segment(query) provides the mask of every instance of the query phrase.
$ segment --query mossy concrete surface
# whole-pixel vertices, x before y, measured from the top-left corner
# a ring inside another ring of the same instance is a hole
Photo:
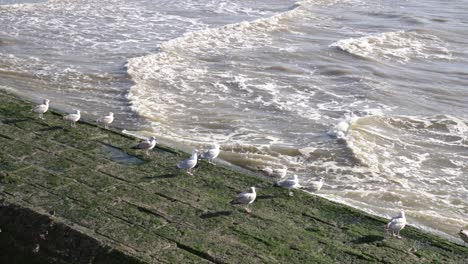
[[[286,190],[275,187],[267,180],[209,164],[202,160],[191,177],[176,168],[176,164],[190,155],[160,145],[147,154],[143,151],[131,149],[140,140],[110,130],[106,130],[89,123],[79,123],[76,128],[71,128],[63,122],[60,114],[53,112],[45,113],[45,120],[40,120],[30,112],[32,105],[6,93],[1,93],[0,101],[0,263],[373,263],[467,263],[468,248],[410,227],[403,229],[401,240],[384,235],[385,220],[339,204],[302,192],[295,192],[294,197],[289,197]],[[251,205],[252,213],[231,207],[229,202],[237,192],[248,190],[252,186],[258,187],[258,199]]]

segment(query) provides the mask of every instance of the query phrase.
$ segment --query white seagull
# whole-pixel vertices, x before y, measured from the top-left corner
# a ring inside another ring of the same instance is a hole
[[[215,143],[215,144],[212,145],[208,150],[203,152],[200,156],[201,160],[202,159],[208,160],[209,163],[214,164],[213,161],[219,154],[220,152],[220,145]]]
[[[318,177],[317,180],[313,181],[308,183],[308,189],[315,192],[319,191],[323,186],[324,182],[324,178],[322,177]]]
[[[80,110],[76,110],[76,113],[74,114],[69,114],[63,117],[64,120],[68,122],[70,122],[72,127],[76,127],[76,122],[79,121],[80,117],[81,117],[80,112]]]
[[[43,104],[36,105],[31,111],[35,113],[38,113],[40,119],[44,119],[43,116],[43,114],[47,112],[49,107],[49,102],[51,102],[47,99],[45,99],[44,101],[43,99]]]
[[[266,167],[260,170],[263,172],[268,176],[278,178],[280,179],[286,176],[287,174],[288,168],[284,166],[283,166],[280,168],[273,169],[270,167]]]
[[[182,161],[176,166],[180,169],[182,169],[186,170],[189,175],[193,175],[191,171],[196,165],[197,164],[198,154],[198,150],[194,149],[192,153],[192,156],[188,159]]]
[[[468,229],[465,230],[461,229],[459,233],[458,233],[462,240],[466,243],[468,243]]]
[[[148,151],[153,149],[155,146],[157,142],[156,143],[156,138],[153,136],[150,137],[142,141],[137,145],[132,148],[137,149],[141,149],[146,150],[147,155],[148,153]]]
[[[396,236],[397,238],[401,239],[401,237],[399,234],[401,230],[405,227],[406,223],[405,212],[402,210],[401,210],[398,216],[392,218],[390,221],[386,226],[386,231],[388,232],[390,231],[394,237]],[[396,235],[395,234],[395,232],[397,232]]]
[[[282,181],[277,182],[276,185],[287,189],[289,190],[289,196],[293,196],[291,189],[296,189],[300,187],[298,177],[297,175],[293,175],[293,177]]]
[[[111,112],[109,112],[109,115],[102,117],[96,120],[97,124],[98,123],[104,124],[104,126],[107,130],[108,129],[108,125],[112,123],[114,120],[114,114]]]
[[[251,187],[251,192],[243,192],[238,194],[230,203],[232,205],[246,205],[246,207],[244,209],[249,213],[252,211],[247,207],[256,200],[256,194],[255,187]]]

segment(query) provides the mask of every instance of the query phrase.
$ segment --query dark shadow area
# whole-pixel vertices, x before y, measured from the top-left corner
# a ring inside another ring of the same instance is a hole
[[[7,124],[17,124],[17,123],[29,121],[31,119],[10,119],[6,120],[3,120],[2,123]]]
[[[7,139],[8,140],[15,140],[15,139],[6,135],[0,134],[0,137],[3,138]]]
[[[174,174],[162,174],[164,175],[153,176],[149,176],[142,178],[145,179],[159,179],[174,178],[178,175]]]
[[[54,127],[50,127],[37,130],[36,132],[46,132],[58,130],[62,130],[64,128],[60,126],[52,126]]]
[[[107,144],[103,144],[102,151],[102,152],[112,160],[118,163],[128,165],[139,165],[145,163],[144,161],[134,156],[130,155],[119,149],[113,146]]]
[[[384,240],[384,238],[383,236],[373,235],[369,235],[367,236],[366,236],[353,240],[352,243],[357,244],[367,244],[376,242]]]
[[[313,232],[317,232],[322,231],[318,228],[310,227],[305,228],[306,231]]]
[[[232,214],[232,211],[218,211],[216,212],[210,212],[204,213],[200,215],[200,218],[205,219],[216,217],[224,216],[228,216]]]

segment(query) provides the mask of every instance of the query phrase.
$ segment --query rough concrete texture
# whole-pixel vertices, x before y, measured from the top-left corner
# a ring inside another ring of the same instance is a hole
[[[174,166],[189,155],[166,147],[158,146],[147,155],[143,151],[132,149],[138,139],[100,128],[90,123],[79,123],[76,128],[71,128],[63,122],[60,114],[53,112],[45,113],[45,120],[40,120],[30,112],[32,105],[6,93],[0,93],[0,263],[373,263],[467,263],[468,248],[410,227],[403,229],[401,240],[384,235],[385,220],[304,192],[295,192],[294,197],[289,197],[286,190],[275,187],[267,180],[203,162],[196,169],[192,177]],[[252,186],[259,187],[257,200],[251,205],[252,213],[231,207],[229,202],[237,192],[248,190]]]

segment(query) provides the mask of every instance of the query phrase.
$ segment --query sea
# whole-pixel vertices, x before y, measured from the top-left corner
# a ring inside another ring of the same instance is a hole
[[[125,0],[0,0],[0,89],[14,93],[35,103],[50,98],[52,108],[65,113],[80,109],[85,120],[93,120],[110,112],[115,114],[114,128],[139,137],[156,136],[159,142],[187,151],[206,148],[213,143],[221,144],[221,160],[254,173],[265,168],[288,167],[288,177],[297,174],[304,188],[319,175],[325,178],[325,185],[317,195],[384,217],[391,217],[405,209],[409,224],[458,242],[457,232],[468,225],[468,0],[391,0],[251,0]]]

